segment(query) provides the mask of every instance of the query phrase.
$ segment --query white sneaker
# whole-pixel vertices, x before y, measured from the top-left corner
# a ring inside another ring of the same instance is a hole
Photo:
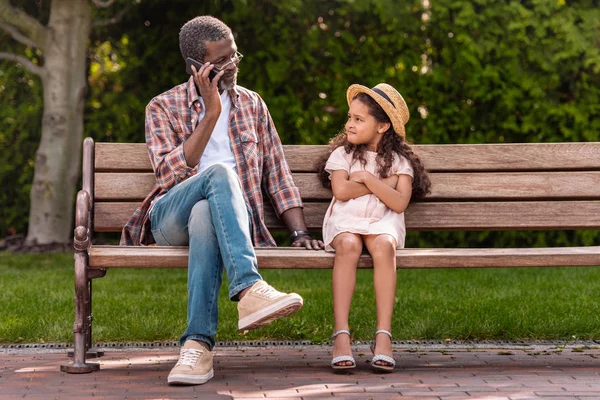
[[[180,351],[180,356],[179,360],[169,374],[168,379],[168,384],[179,384],[194,385],[203,384],[209,381],[214,376],[213,363],[213,353],[200,344],[193,340],[187,340],[184,344]]]
[[[295,293],[283,293],[276,290],[264,281],[257,281],[246,293],[243,298],[239,301],[238,306],[239,319],[238,324],[239,329],[244,330],[249,330],[258,328],[268,324],[275,320],[292,314],[298,311],[303,305],[303,300],[301,296]]]

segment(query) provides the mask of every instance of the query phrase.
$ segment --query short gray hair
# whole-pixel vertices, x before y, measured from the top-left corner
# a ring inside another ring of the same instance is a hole
[[[184,59],[190,57],[200,62],[204,62],[204,58],[207,53],[205,41],[213,42],[228,38],[232,33],[231,29],[224,23],[218,19],[211,16],[199,16],[184,24],[181,29],[179,35],[179,44],[181,53]]]

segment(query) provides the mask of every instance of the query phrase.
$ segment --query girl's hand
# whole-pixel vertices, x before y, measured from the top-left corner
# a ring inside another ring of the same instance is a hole
[[[358,171],[353,173],[349,176],[349,180],[355,182],[365,184],[365,182],[369,179],[375,178],[375,176],[371,173],[367,171]]]
[[[396,188],[398,182],[399,176],[395,174],[392,175],[386,178],[382,178],[381,181],[392,188]]]

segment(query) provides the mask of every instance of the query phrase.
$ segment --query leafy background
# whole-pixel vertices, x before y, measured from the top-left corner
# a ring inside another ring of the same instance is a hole
[[[240,66],[239,83],[259,93],[267,103],[284,144],[323,144],[341,128],[346,116],[345,90],[351,82],[371,86],[383,81],[395,86],[405,96],[411,112],[407,138],[416,143],[479,143],[600,141],[600,7],[596,0],[504,0],[423,0],[399,2],[390,0],[334,0],[312,1],[238,0],[201,2],[146,0],[119,0],[113,8],[94,11],[99,18],[113,15],[120,6],[133,5],[120,23],[94,30],[89,43],[89,91],[86,99],[85,134],[99,141],[144,142],[144,106],[154,96],[187,79],[178,47],[178,33],[182,24],[196,15],[211,14],[225,21],[234,30],[239,50],[246,55]],[[11,62],[0,62],[0,178],[3,184],[0,193],[0,237],[26,232],[35,152],[40,138],[42,106],[40,79]],[[567,232],[499,232],[409,233],[407,246],[536,246],[598,243],[598,231]],[[22,47],[0,32],[0,48],[22,53],[39,64],[44,58],[37,50]],[[46,23],[50,1],[12,1]]]

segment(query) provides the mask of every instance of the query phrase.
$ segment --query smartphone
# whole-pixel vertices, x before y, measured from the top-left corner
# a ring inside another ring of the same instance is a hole
[[[196,71],[199,71],[202,65],[204,65],[194,59],[187,56],[186,61],[186,71],[189,75],[193,75],[193,72],[191,66],[193,65],[196,69]],[[209,81],[212,81],[217,74],[218,72],[213,68],[209,73]]]

